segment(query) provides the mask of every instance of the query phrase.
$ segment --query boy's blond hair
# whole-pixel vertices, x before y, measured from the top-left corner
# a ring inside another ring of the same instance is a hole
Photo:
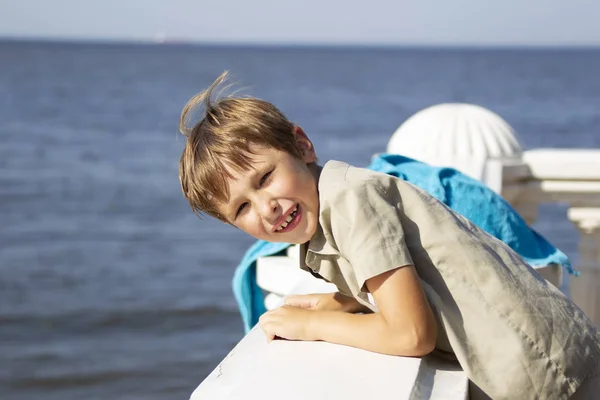
[[[228,74],[226,70],[208,89],[190,99],[183,109],[180,120],[180,131],[187,139],[180,161],[179,176],[181,187],[184,195],[197,215],[205,213],[228,223],[226,216],[220,214],[217,207],[219,203],[227,201],[229,197],[228,179],[233,179],[231,171],[241,172],[253,168],[253,154],[251,145],[264,146],[286,152],[297,158],[302,158],[294,134],[294,124],[285,117],[273,104],[256,98],[227,96],[212,100],[214,91],[225,83]],[[190,129],[187,125],[193,113],[201,105],[204,109],[204,117]]]

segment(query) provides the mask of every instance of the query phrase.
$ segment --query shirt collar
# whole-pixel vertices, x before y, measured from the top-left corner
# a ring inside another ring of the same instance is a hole
[[[304,243],[299,246],[299,252],[300,268],[309,271],[315,271],[319,269],[319,263],[318,261],[320,257],[331,255],[338,255],[339,253],[326,239],[326,238],[320,223],[318,224],[317,230],[309,242]]]
[[[305,253],[311,253],[323,255],[333,255],[339,253],[329,242],[320,222],[320,220],[316,231],[311,240],[303,245],[305,249]]]
[[[309,242],[300,245],[300,267],[307,270],[306,263],[312,261],[319,255],[323,256],[330,255],[338,255],[339,251],[332,246],[329,239],[327,240],[328,235],[323,228],[323,226],[330,226],[329,222],[324,221],[324,215],[330,215],[330,206],[327,200],[327,194],[330,193],[329,188],[339,182],[344,180],[349,165],[342,162],[332,160],[327,162],[322,168],[318,178],[319,200],[319,215],[317,228],[315,233]]]

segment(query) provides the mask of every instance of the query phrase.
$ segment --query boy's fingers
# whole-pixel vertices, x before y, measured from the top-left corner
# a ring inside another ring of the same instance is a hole
[[[291,303],[297,302],[298,301],[304,297],[305,296],[297,295],[289,295],[291,296],[287,296],[285,299],[286,304]]]
[[[263,318],[260,322],[260,326],[264,333],[266,337],[268,343],[269,343],[274,339],[275,335],[270,328],[269,324],[266,323],[264,319]]]
[[[313,305],[311,301],[310,296],[302,295],[294,295],[292,296],[288,296],[285,300],[285,305],[296,307],[305,308],[309,308]]]
[[[289,296],[285,298],[284,304],[289,306],[300,307],[302,303],[301,299],[298,298],[298,296]]]

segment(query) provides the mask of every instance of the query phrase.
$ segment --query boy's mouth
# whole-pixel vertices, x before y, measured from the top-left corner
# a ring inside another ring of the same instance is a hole
[[[301,219],[301,212],[299,204],[296,204],[287,215],[279,225],[275,228],[275,232],[280,233],[288,232],[292,230],[297,226]]]

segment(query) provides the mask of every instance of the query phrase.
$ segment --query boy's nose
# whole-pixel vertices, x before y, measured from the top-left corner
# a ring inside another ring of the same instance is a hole
[[[263,199],[260,209],[261,209],[261,213],[263,217],[267,221],[272,224],[274,224],[279,216],[279,206],[276,200],[272,198]]]

